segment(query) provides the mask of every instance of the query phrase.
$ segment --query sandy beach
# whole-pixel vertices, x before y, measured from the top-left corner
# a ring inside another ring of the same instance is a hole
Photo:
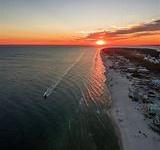
[[[109,87],[112,99],[112,104],[110,112],[111,116],[112,119],[115,124],[117,129],[117,133],[119,136],[122,147],[123,150],[159,150],[160,146],[160,135],[151,129],[148,124],[151,121],[145,117],[143,113],[142,108],[143,105],[133,101],[129,98],[129,90],[132,83],[125,75],[114,69],[109,67],[112,63],[110,59],[108,59],[105,55],[105,60],[104,58],[106,69],[106,76],[108,80],[108,87]]]
[[[125,150],[159,150],[160,146],[160,136],[149,128],[145,121],[143,114],[138,110],[141,109],[138,104],[134,103],[128,98],[128,94],[129,82],[126,78],[119,76],[121,75],[113,71],[111,73],[112,79],[110,89],[112,97],[113,103],[111,111],[111,113],[115,122],[117,125],[121,135],[123,148]]]

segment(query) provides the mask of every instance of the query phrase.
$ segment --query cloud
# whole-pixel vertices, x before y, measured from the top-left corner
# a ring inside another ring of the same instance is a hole
[[[124,29],[118,30],[113,33],[118,34],[128,34],[140,32],[153,31],[155,31],[160,30],[160,20],[158,20],[148,23],[146,23],[135,26],[132,27],[128,29]]]
[[[156,35],[160,35],[160,32],[141,32],[143,33],[138,33],[132,36],[137,37],[143,36]]]
[[[130,27],[131,28],[118,29],[114,31],[105,31],[89,33],[85,38],[87,40],[92,40],[96,39],[94,40],[101,38],[105,39],[106,38],[111,38],[116,40],[117,39],[122,39],[127,38],[131,36],[136,37],[151,35],[157,34],[157,32],[159,32],[158,35],[160,32],[160,20],[156,20],[148,23],[145,23]]]

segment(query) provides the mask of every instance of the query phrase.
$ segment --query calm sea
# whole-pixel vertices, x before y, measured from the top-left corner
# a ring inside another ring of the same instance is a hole
[[[0,150],[7,150],[12,149],[21,150],[117,150],[118,148],[117,140],[111,122],[107,116],[107,111],[110,103],[108,91],[105,85],[104,67],[100,55],[100,50],[92,47],[68,46],[0,46]],[[45,94],[46,100],[44,97]]]

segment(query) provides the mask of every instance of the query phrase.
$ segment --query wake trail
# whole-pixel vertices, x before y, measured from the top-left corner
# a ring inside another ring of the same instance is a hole
[[[81,54],[71,66],[67,68],[62,76],[56,83],[52,85],[45,91],[43,95],[45,98],[51,95],[54,91],[54,90],[60,83],[63,79],[68,73],[80,60],[84,54],[84,52],[81,53]]]

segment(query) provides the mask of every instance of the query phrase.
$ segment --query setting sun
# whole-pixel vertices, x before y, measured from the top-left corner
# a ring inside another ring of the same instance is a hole
[[[103,40],[99,40],[95,42],[97,43],[95,44],[100,45],[105,45],[107,43]]]

